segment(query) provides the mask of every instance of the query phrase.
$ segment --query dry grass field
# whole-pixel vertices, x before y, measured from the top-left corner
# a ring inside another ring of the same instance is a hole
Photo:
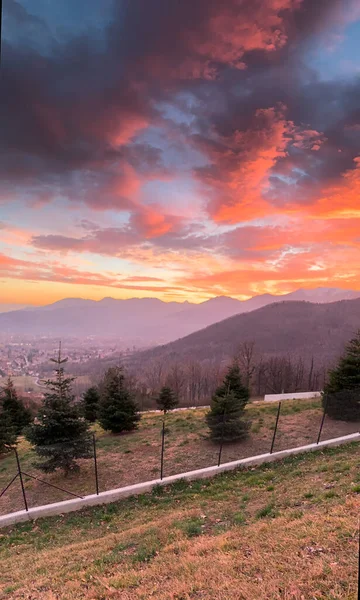
[[[221,475],[211,480],[188,483],[181,481],[169,488],[157,488],[150,494],[64,516],[26,523],[0,532],[0,598],[15,600],[76,600],[136,600],[153,598],[157,600],[355,600],[358,562],[358,526],[360,502],[360,470],[359,445],[353,444],[243,471]]]
[[[123,435],[109,435],[95,425],[97,439],[99,482],[101,491],[158,478],[160,463],[162,416],[157,413],[143,414],[138,431]],[[208,432],[205,419],[206,409],[177,411],[167,417],[164,469],[165,476],[217,464],[219,446],[208,440]],[[314,400],[288,401],[283,402],[275,446],[275,451],[316,441],[322,414],[319,399]],[[222,463],[262,453],[269,452],[276,418],[277,404],[250,404],[247,411],[252,423],[249,438],[244,442],[225,445],[222,454]],[[20,440],[19,454],[23,472],[33,474],[79,495],[95,493],[94,465],[92,460],[82,461],[80,473],[64,478],[61,472],[45,476],[33,467],[35,457],[27,442]],[[26,491],[29,506],[36,506],[70,498],[67,494],[25,477]],[[0,514],[23,509],[20,483],[18,479],[0,500]],[[359,431],[359,424],[339,422],[326,419],[321,439],[326,439]],[[4,488],[16,472],[16,462],[13,454],[0,459],[0,490]]]
[[[20,396],[24,396],[26,401],[26,393],[32,393],[41,394],[44,390],[42,386],[38,382],[37,378],[27,375],[22,376],[16,376],[12,378],[15,387]]]

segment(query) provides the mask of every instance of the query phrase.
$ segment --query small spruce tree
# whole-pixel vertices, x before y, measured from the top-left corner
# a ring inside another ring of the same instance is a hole
[[[347,421],[356,421],[360,420],[360,329],[355,338],[349,341],[346,347],[344,355],[341,358],[336,368],[329,371],[329,380],[324,389],[323,398],[323,406],[326,407],[326,413],[332,418]]]
[[[125,384],[125,376],[121,367],[110,367],[105,374],[101,389],[101,393],[99,409],[99,422],[103,429],[110,431],[113,433],[119,433],[131,431],[137,428],[140,417],[137,406],[131,394]]]
[[[92,444],[87,422],[80,415],[78,409],[73,403],[74,399],[72,388],[73,377],[65,377],[63,365],[68,359],[61,359],[61,345],[57,359],[50,359],[56,364],[55,371],[56,375],[54,379],[45,380],[44,384],[47,389],[44,395],[43,405],[36,420],[26,431],[26,437],[33,446],[36,453],[43,461],[34,466],[45,472],[52,472],[61,467],[67,476],[70,472],[80,470],[76,459],[92,457]]]
[[[4,413],[0,407],[0,455],[10,450],[12,446],[16,444],[17,437],[16,433],[7,413]]]
[[[159,395],[156,399],[157,407],[164,412],[164,416],[168,412],[174,409],[178,404],[178,399],[173,391],[170,387],[164,386],[161,390]]]
[[[206,416],[207,423],[210,431],[210,436],[212,440],[218,442],[222,440],[225,442],[238,441],[243,439],[247,436],[250,424],[245,415],[245,407],[249,399],[249,391],[242,383],[240,370],[238,365],[235,361],[229,368],[223,382],[217,389],[211,401],[211,407]]]
[[[224,397],[231,393],[236,397],[238,401],[240,406],[244,409],[249,400],[249,389],[242,383],[242,379],[239,365],[235,360],[232,365],[228,369],[228,371],[224,379],[222,384],[217,388],[215,392],[215,396]]]
[[[31,420],[31,415],[29,410],[24,406],[23,402],[19,399],[12,380],[9,376],[6,385],[1,389],[0,396],[0,404],[1,404],[3,413],[8,416],[8,420],[12,427],[16,435],[20,435],[26,426],[28,426]]]
[[[85,418],[88,422],[93,423],[97,420],[99,409],[100,396],[98,388],[96,386],[92,386],[85,392],[83,396],[82,407],[82,411]]]

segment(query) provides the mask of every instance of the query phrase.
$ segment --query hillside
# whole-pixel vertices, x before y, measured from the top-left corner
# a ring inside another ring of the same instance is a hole
[[[299,290],[283,296],[275,296],[268,294],[257,296],[244,301],[222,296],[214,298],[198,304],[187,302],[164,302],[155,298],[136,298],[121,300],[106,298],[99,301],[70,298],[46,306],[0,313],[0,332],[4,335],[43,336],[84,338],[91,336],[116,338],[128,344],[145,345],[164,343],[174,340],[235,315],[249,312],[280,300],[287,301],[307,300],[322,303],[360,296],[360,292],[333,288],[318,288],[313,290]]]
[[[97,442],[97,465],[100,491],[104,491],[151,480],[160,476],[162,415],[158,413],[148,413],[143,415],[136,431],[126,435],[113,435],[102,430],[98,424],[93,427]],[[164,477],[218,464],[219,445],[209,440],[206,419],[207,409],[189,409],[167,415],[163,469]],[[24,472],[37,476],[56,487],[49,487],[38,481],[26,479],[25,486],[28,505],[32,507],[68,499],[68,494],[61,490],[68,489],[81,496],[94,493],[94,465],[92,460],[82,460],[80,473],[65,477],[61,471],[45,475],[38,472],[34,467],[36,456],[29,443],[21,438],[18,447],[19,460]],[[283,404],[278,426],[274,449],[278,451],[315,442],[317,438],[322,415],[320,399],[287,401]],[[251,429],[246,440],[227,443],[222,450],[222,462],[228,462],[268,452],[271,446],[277,410],[277,403],[249,404],[246,410],[246,418],[251,421]],[[359,422],[345,422],[326,418],[320,439],[324,440],[359,432]],[[0,516],[24,508],[20,482],[15,482],[0,499]],[[16,460],[13,454],[0,457],[0,491],[5,488],[16,472]]]
[[[268,356],[288,355],[301,356],[305,359],[313,356],[319,362],[330,362],[338,357],[347,341],[360,327],[360,298],[325,304],[315,304],[307,302],[284,302],[272,304],[249,313],[234,316],[169,344],[145,351],[132,358],[133,362],[145,362],[151,359],[167,359],[182,360],[193,356],[198,360],[214,359],[223,360],[233,356],[242,341],[254,341],[258,354]]]
[[[319,600],[354,600],[356,596],[358,561],[358,527],[359,495],[358,444],[293,458],[247,471],[222,475],[212,480],[177,484],[140,497],[55,518],[26,523],[3,531],[0,541],[0,587],[2,599],[19,600],[23,598],[46,600],[113,599],[132,600],[154,598],[158,600],[228,599],[251,600],[297,600],[315,598]]]

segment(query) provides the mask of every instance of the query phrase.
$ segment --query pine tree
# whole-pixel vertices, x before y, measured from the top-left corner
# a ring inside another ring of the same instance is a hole
[[[82,411],[85,418],[88,422],[93,423],[97,420],[99,409],[100,396],[98,388],[96,386],[92,386],[85,392],[83,396],[82,407]]]
[[[12,427],[16,435],[20,435],[26,426],[28,426],[31,420],[31,415],[29,410],[25,408],[24,404],[18,397],[13,382],[9,376],[6,385],[1,389],[0,396],[0,404],[1,404],[3,413],[8,416],[8,420]]]
[[[65,475],[80,469],[76,459],[92,457],[92,445],[87,422],[79,416],[79,412],[73,401],[72,387],[73,377],[65,377],[63,365],[68,359],[61,359],[61,347],[60,345],[58,358],[50,360],[56,364],[55,371],[56,375],[54,379],[45,380],[44,384],[47,389],[44,396],[43,404],[36,421],[26,431],[26,437],[33,446],[36,453],[44,461],[34,465],[45,472],[52,472],[59,468],[63,469]]]
[[[161,390],[159,395],[156,399],[157,406],[161,410],[166,414],[169,411],[173,410],[178,404],[178,400],[175,394],[171,388],[164,386]]]
[[[217,388],[215,392],[215,396],[224,397],[231,393],[236,397],[242,409],[244,409],[249,400],[249,390],[244,384],[243,386],[240,369],[238,364],[235,360],[231,366],[230,366],[222,384]]]
[[[102,428],[113,433],[119,433],[136,429],[140,418],[136,404],[132,396],[126,387],[124,374],[121,367],[110,367],[106,373],[102,385],[99,409],[99,421]]]
[[[240,370],[238,365],[235,361],[230,367],[221,386],[218,387],[211,401],[211,407],[206,416],[207,423],[210,430],[210,436],[212,440],[218,442],[222,440],[225,442],[238,441],[243,439],[247,436],[250,424],[245,415],[245,407],[249,399],[249,391],[242,383]]]
[[[1,454],[10,450],[10,448],[16,444],[17,437],[16,433],[7,413],[4,413],[2,409],[0,409],[0,454]]]
[[[360,420],[360,329],[356,337],[349,341],[346,347],[345,352],[339,362],[337,367],[329,372],[329,381],[324,390],[323,399],[323,406],[326,407],[326,412],[331,418],[348,421],[356,421]]]

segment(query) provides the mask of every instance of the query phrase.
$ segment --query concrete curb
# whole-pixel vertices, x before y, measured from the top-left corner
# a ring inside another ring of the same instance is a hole
[[[175,408],[171,410],[171,413],[190,410],[194,410],[201,409],[210,408],[210,405],[200,405],[198,406],[193,406],[185,407]],[[156,409],[148,409],[150,410],[145,410],[139,411],[139,414],[145,414],[143,415],[150,414],[159,414],[163,412],[162,410]]]
[[[142,494],[149,492],[157,485],[165,486],[180,480],[194,480],[208,478],[224,472],[280,460],[291,456],[322,449],[360,441],[360,432],[349,435],[303,446],[272,453],[267,453],[223,464],[219,466],[213,466],[180,474],[133,485],[115,489],[87,496],[81,499],[77,498],[28,509],[28,513],[24,510],[0,516],[0,528],[38,518],[60,515],[87,507],[111,503],[130,496]]]
[[[278,402],[284,400],[308,399],[314,399],[319,398],[323,395],[321,391],[315,391],[311,392],[297,392],[293,393],[273,394],[266,394],[264,397],[264,402]]]

